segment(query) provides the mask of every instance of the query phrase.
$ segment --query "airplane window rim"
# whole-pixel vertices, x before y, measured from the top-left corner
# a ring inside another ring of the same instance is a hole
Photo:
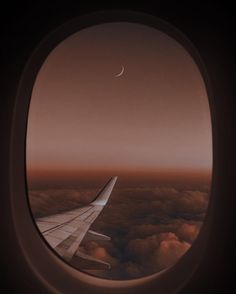
[[[26,146],[26,133],[27,127],[29,106],[33,87],[38,71],[50,52],[67,37],[79,31],[84,28],[99,24],[113,22],[130,22],[147,25],[165,33],[180,43],[191,56],[199,69],[204,82],[208,98],[211,119],[213,164],[212,165],[211,184],[213,187],[214,181],[214,164],[215,160],[214,135],[214,117],[212,93],[208,74],[203,62],[197,50],[187,37],[176,28],[162,20],[148,14],[130,11],[119,11],[103,11],[91,13],[78,17],[66,22],[53,31],[48,33],[34,51],[26,65],[19,85],[14,112],[14,119],[12,132],[11,149],[11,172],[10,176],[12,185],[11,198],[12,211],[15,231],[18,241],[31,269],[38,277],[47,288],[56,293],[71,288],[77,291],[80,289],[93,293],[99,293],[105,290],[109,293],[114,291],[114,287],[125,290],[128,287],[137,293],[142,293],[146,287],[155,289],[162,293],[174,293],[185,285],[191,277],[198,266],[207,243],[207,237],[210,227],[213,194],[211,190],[206,216],[199,234],[197,238],[191,247],[183,257],[173,266],[165,270],[143,278],[128,280],[109,280],[95,277],[79,271],[68,264],[61,258],[56,253],[44,240],[36,225],[30,207],[26,179],[26,162],[25,158]],[[90,291],[86,286],[91,285]],[[53,271],[47,266],[51,265]]]

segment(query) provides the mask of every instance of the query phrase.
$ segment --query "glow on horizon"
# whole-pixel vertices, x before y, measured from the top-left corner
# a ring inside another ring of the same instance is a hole
[[[67,38],[52,51],[44,63],[37,77],[33,90],[29,114],[27,137],[27,170],[58,170],[63,169],[68,171],[119,170],[153,171],[166,170],[212,170],[212,144],[211,123],[208,99],[204,83],[198,68],[193,59],[179,43],[165,34],[153,28],[139,24],[125,23],[113,23],[94,26],[83,30]],[[117,79],[113,75],[121,65],[126,67],[125,75]]]

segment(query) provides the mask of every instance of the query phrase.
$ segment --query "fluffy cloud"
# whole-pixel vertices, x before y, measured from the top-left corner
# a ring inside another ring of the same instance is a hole
[[[160,235],[161,242],[160,243],[158,248],[155,253],[156,261],[159,267],[163,269],[171,266],[189,249],[191,245],[188,243],[184,241],[181,242],[175,234],[171,233],[165,233]]]
[[[127,275],[131,278],[139,278],[143,276],[143,270],[142,266],[136,263],[132,262],[128,261],[130,262],[127,262],[124,266],[125,271]]]
[[[81,245],[81,250],[88,254],[111,264],[112,268],[108,271],[94,271],[93,274],[108,279],[125,279],[136,278],[148,275],[170,266],[176,262],[189,249],[199,232],[208,203],[208,191],[207,187],[202,188],[201,185],[193,187],[189,186],[182,187],[175,185],[162,186],[146,188],[140,187],[119,187],[114,190],[107,205],[103,211],[93,224],[91,229],[105,234],[111,236],[111,241],[100,241],[95,242],[84,239]],[[30,203],[35,216],[41,216],[51,214],[84,205],[93,200],[97,192],[96,189],[89,188],[89,189],[56,189],[38,190],[30,191]],[[80,264],[73,265],[80,268]]]
[[[201,224],[199,223],[191,224],[187,223],[183,223],[178,229],[177,232],[178,236],[182,239],[190,243],[192,243],[196,238],[199,232]]]
[[[177,235],[171,232],[167,232],[165,233],[161,233],[157,235],[150,236],[144,239],[137,239],[129,241],[128,249],[131,255],[133,260],[138,261],[148,266],[157,271],[172,265],[188,250],[191,245],[184,241],[180,241]]]
[[[112,267],[117,266],[118,262],[117,259],[111,256],[105,246],[102,246],[96,242],[92,241],[88,242],[87,242],[80,247],[80,250],[93,257],[103,261],[108,262]]]

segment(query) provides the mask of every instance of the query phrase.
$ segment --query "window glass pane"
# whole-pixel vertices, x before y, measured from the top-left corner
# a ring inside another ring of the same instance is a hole
[[[197,65],[185,48],[177,41],[163,32],[145,25],[124,22],[101,24],[84,29],[72,35],[60,43],[50,54],[42,65],[34,85],[29,111],[26,150],[28,193],[32,211],[37,224],[47,242],[60,257],[77,269],[102,278],[123,280],[143,277],[174,265],[191,246],[198,234],[204,220],[209,198],[212,164],[212,145],[211,122],[208,99],[204,82]],[[101,198],[93,203],[100,190],[108,181]]]

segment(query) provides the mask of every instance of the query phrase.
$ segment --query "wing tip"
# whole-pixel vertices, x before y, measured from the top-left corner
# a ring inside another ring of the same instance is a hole
[[[107,202],[113,189],[116,182],[118,178],[118,176],[114,176],[109,179],[109,180],[103,187],[99,192],[95,199],[90,203],[96,205],[100,205],[104,206]]]

